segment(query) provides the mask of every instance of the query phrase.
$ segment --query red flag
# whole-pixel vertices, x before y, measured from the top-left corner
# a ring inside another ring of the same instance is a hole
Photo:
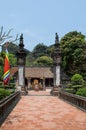
[[[8,55],[8,51],[6,47],[6,53],[4,63],[4,76],[3,80],[5,85],[8,84],[8,83],[10,79],[10,67]]]

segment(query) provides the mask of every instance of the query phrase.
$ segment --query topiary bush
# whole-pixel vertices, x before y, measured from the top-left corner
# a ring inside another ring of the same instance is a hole
[[[73,85],[78,85],[83,84],[84,81],[82,75],[78,74],[76,74],[72,76],[71,81]]]
[[[86,97],[86,88],[82,88],[78,89],[79,90],[75,93],[78,95]]]
[[[69,86],[69,87],[73,89],[72,93],[75,94],[77,93],[75,92],[77,92],[79,88],[83,88],[85,85],[85,81],[83,79],[82,75],[78,74],[74,74],[71,78],[71,82]]]

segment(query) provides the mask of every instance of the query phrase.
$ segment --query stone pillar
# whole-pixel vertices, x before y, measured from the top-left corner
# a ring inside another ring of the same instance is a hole
[[[28,88],[32,87],[31,86],[31,78],[29,76],[28,81]]]
[[[53,70],[54,78],[53,76],[54,82],[54,86],[56,86],[56,67],[53,63]]]
[[[60,85],[60,65],[57,65],[56,68],[56,86]]]
[[[18,88],[16,88],[22,92],[22,94],[26,95],[25,94],[27,93],[25,85],[25,69],[26,57],[26,53],[23,47],[24,47],[23,40],[23,34],[21,34],[20,38],[19,49],[16,54],[17,55],[17,59],[18,71]]]
[[[58,95],[58,86],[59,86],[61,81],[59,80],[61,80],[60,75],[61,71],[60,73],[61,65],[61,53],[60,48],[59,39],[57,34],[56,32],[55,40],[54,49],[54,53],[52,54],[53,62],[53,66],[54,80],[54,86],[52,90],[51,89],[51,94],[54,95]]]
[[[50,86],[50,79],[51,81],[50,77],[48,80],[49,80],[49,88]]]
[[[43,76],[43,90],[47,89],[45,87],[45,78]]]

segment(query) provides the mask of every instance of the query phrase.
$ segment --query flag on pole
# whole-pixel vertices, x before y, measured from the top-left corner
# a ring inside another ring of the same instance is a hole
[[[4,63],[4,73],[3,77],[4,85],[7,85],[10,79],[10,65],[8,55],[8,51],[6,47],[6,51]]]

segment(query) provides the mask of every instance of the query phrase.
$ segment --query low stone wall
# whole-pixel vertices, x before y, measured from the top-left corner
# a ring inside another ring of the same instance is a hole
[[[21,92],[19,91],[18,91],[14,93],[8,97],[0,101],[0,127],[1,125],[6,118],[14,107],[19,100],[20,100],[21,96]]]
[[[84,110],[86,113],[86,97],[79,96],[74,94],[66,93],[68,92],[61,91],[59,94],[59,98],[63,98],[62,99],[67,101],[73,105],[74,105],[82,110]]]

